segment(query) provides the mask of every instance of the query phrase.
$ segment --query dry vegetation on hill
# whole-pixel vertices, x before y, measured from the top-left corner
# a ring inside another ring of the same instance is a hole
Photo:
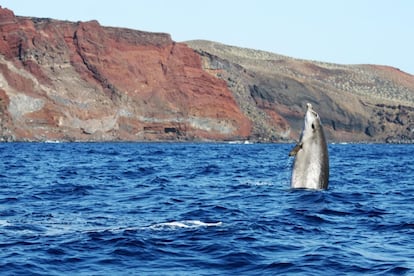
[[[178,44],[167,34],[101,26],[97,21],[72,22],[50,19],[15,16],[11,10],[0,8],[0,141],[36,141],[53,140],[76,141],[143,141],[166,140],[172,141],[215,140],[292,141],[297,139],[301,130],[306,102],[311,102],[320,114],[330,141],[414,142],[414,77],[391,67],[370,65],[343,65],[296,59],[267,52],[230,46],[208,41],[191,41]]]
[[[372,65],[344,65],[297,59],[267,52],[225,45],[215,42],[198,40],[185,42],[203,57],[205,70],[227,81],[229,87],[235,94],[242,109],[255,123],[256,137],[288,138],[297,135],[300,130],[303,111],[306,101],[312,102],[320,113],[326,126],[328,136],[331,140],[340,141],[382,141],[405,142],[414,140],[414,76],[405,73],[392,67]],[[281,132],[280,125],[274,124],[274,120],[265,119],[279,117],[279,121],[285,120],[285,132]]]

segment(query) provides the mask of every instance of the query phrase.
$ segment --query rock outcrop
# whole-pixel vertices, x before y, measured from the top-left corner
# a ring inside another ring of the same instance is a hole
[[[11,10],[0,9],[0,31],[2,35],[0,42],[0,136],[2,140],[66,140],[70,141],[133,140],[205,140],[246,139],[251,132],[251,122],[241,111],[225,81],[210,75],[202,69],[201,58],[188,46],[172,41],[168,34],[143,32],[134,30],[100,26],[96,21],[74,23],[63,21],[15,16]]]
[[[218,140],[291,141],[298,138],[302,125],[305,104],[310,101],[321,116],[330,141],[414,142],[414,77],[391,67],[368,65],[340,65],[295,59],[261,51],[233,47],[206,41],[174,42],[168,34],[143,32],[136,30],[101,26],[97,21],[75,22],[16,16],[11,10],[0,8],[0,141],[144,141],[167,140],[175,141]]]
[[[343,65],[296,59],[267,52],[230,46],[208,41],[190,41],[186,42],[203,57],[203,67],[213,75],[226,81],[233,92],[240,107],[253,124],[251,137],[258,140],[271,140],[276,141],[298,138],[303,122],[303,116],[306,103],[311,102],[320,114],[330,141],[362,142],[414,142],[414,76],[391,67],[372,65]]]

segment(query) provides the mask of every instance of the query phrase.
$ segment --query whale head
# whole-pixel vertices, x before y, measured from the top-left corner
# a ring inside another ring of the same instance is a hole
[[[301,139],[300,139],[302,142],[306,140],[320,138],[318,137],[321,137],[316,134],[319,133],[324,130],[322,130],[322,126],[319,115],[318,114],[313,108],[312,104],[308,103],[307,104],[307,108],[304,120],[304,126],[302,132]]]

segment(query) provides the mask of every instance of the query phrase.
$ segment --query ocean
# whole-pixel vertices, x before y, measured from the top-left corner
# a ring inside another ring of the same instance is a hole
[[[330,188],[326,191],[290,190],[290,175],[294,160],[288,154],[293,145],[284,144],[171,143],[0,143],[0,275],[288,275],[414,275],[414,145],[366,144],[330,144]]]

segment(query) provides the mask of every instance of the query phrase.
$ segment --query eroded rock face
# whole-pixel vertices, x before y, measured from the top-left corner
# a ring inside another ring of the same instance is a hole
[[[100,26],[97,21],[73,22],[15,16],[12,11],[0,7],[0,141],[31,140],[103,141],[116,140],[144,141],[163,140],[216,140],[247,139],[261,141],[292,141],[298,139],[302,126],[306,103],[310,101],[321,116],[329,141],[414,142],[414,77],[391,67],[368,65],[351,66],[300,60],[261,51],[239,48],[206,41],[194,41],[183,44],[174,42],[168,34],[143,32],[135,30]]]
[[[202,56],[204,69],[211,74],[227,81],[229,88],[233,91],[236,100],[243,111],[253,122],[252,137],[258,140],[275,141],[298,139],[303,123],[303,116],[307,101],[311,103],[320,114],[329,141],[337,141],[358,142],[362,141],[379,142],[414,142],[414,76],[391,67],[371,65],[343,65],[301,60],[262,51],[240,48],[207,41],[188,41],[187,43]]]
[[[16,17],[11,10],[0,9],[0,31],[2,35],[0,42],[0,135],[2,140],[162,140],[246,139],[250,135],[251,122],[241,111],[225,81],[210,75],[202,69],[200,56],[187,46],[173,41],[168,34],[143,32],[129,29],[102,27],[95,21],[77,23],[47,19]]]

